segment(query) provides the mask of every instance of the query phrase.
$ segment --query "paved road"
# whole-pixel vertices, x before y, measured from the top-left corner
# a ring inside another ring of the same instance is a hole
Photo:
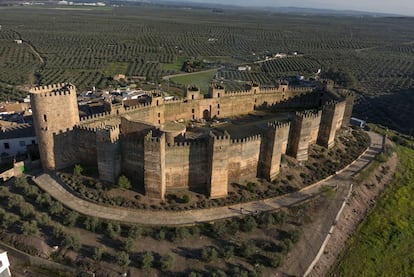
[[[65,189],[48,174],[43,174],[33,179],[40,188],[47,192],[53,197],[69,208],[83,214],[104,219],[115,220],[128,223],[136,223],[146,225],[159,225],[168,226],[187,225],[199,222],[207,222],[241,215],[241,206],[244,210],[244,214],[256,212],[256,210],[260,212],[273,210],[292,205],[307,199],[319,193],[320,187],[324,185],[350,184],[352,181],[352,176],[367,165],[381,150],[382,146],[382,136],[369,132],[371,139],[371,145],[365,153],[358,159],[345,169],[328,180],[322,181],[307,187],[300,191],[278,197],[229,206],[206,209],[175,212],[171,211],[153,211],[104,206],[93,203],[82,199],[74,195]]]

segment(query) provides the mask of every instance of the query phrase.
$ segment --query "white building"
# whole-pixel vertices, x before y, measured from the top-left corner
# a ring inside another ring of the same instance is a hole
[[[4,251],[0,249],[0,277],[11,277],[11,273],[9,267],[10,267],[10,263],[8,259],[7,252]]]
[[[14,156],[18,154],[23,154],[27,152],[27,145],[37,144],[37,141],[34,129],[32,125],[26,123],[24,124],[18,124],[10,126],[6,128],[2,128],[0,132],[0,156]]]

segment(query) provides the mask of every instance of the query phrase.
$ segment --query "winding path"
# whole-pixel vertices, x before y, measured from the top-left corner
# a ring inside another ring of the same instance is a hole
[[[32,44],[31,42],[23,39],[22,35],[18,32],[14,30],[10,30],[13,32],[17,35],[18,39],[19,39],[25,44],[26,44],[33,53],[39,60],[41,64],[41,67],[44,67],[46,63],[45,60]]]
[[[277,197],[228,206],[176,212],[172,211],[152,211],[99,205],[80,198],[74,195],[67,190],[48,174],[44,173],[37,177],[33,177],[33,181],[42,189],[47,192],[54,198],[69,208],[83,214],[104,219],[114,220],[127,223],[133,223],[147,225],[160,225],[167,226],[190,225],[199,222],[207,222],[241,215],[241,207],[244,214],[274,210],[301,202],[318,194],[321,186],[328,185],[333,186],[342,185],[349,186],[352,182],[352,178],[355,174],[366,166],[382,149],[382,136],[369,131],[371,139],[371,145],[358,159],[336,174],[296,192]]]

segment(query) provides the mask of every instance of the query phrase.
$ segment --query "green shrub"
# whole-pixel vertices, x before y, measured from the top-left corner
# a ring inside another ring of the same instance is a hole
[[[13,194],[9,197],[8,202],[8,207],[11,208],[15,206],[19,206],[18,205],[24,202],[24,198],[21,195]]]
[[[101,228],[101,222],[98,218],[94,217],[89,217],[89,216],[85,218],[84,223],[85,228],[90,231],[94,232]]]
[[[75,236],[68,234],[66,234],[64,239],[63,241],[63,245],[69,249],[73,249],[75,251],[79,251],[81,247],[81,244],[79,238]]]
[[[99,246],[94,248],[94,252],[92,257],[95,261],[99,261],[101,260],[103,255],[105,251],[105,247],[101,245]]]
[[[58,240],[63,238],[65,234],[64,228],[63,226],[59,224],[55,224],[53,227],[52,233],[56,240]]]
[[[224,259],[228,260],[234,256],[234,246],[230,245],[226,245],[223,250],[222,255]]]
[[[131,184],[129,180],[125,175],[121,175],[118,179],[118,180],[117,184],[119,188],[129,189],[131,188]]]
[[[29,203],[25,202],[20,202],[18,206],[20,213],[23,217],[27,217],[32,216],[35,214],[35,210],[33,206]]]
[[[241,223],[240,227],[241,231],[248,232],[252,231],[253,230],[257,227],[257,223],[253,216],[246,216],[242,222]]]
[[[3,218],[1,223],[2,227],[7,229],[8,228],[13,225],[16,224],[17,221],[19,221],[20,217],[14,214],[10,213],[7,213],[3,215]]]
[[[83,169],[80,164],[76,164],[74,167],[73,173],[73,177],[76,179],[80,177],[83,171]]]
[[[54,202],[50,205],[50,209],[49,210],[52,215],[58,215],[62,213],[64,208],[63,207],[61,203],[56,201],[52,201]]]
[[[268,258],[269,265],[274,268],[278,268],[281,264],[281,259],[280,255],[276,254],[271,254]]]
[[[160,262],[160,267],[161,271],[165,272],[166,271],[173,269],[175,262],[175,256],[171,253],[170,253],[166,255],[161,257]]]
[[[33,221],[27,222],[27,221],[22,224],[21,229],[22,233],[25,235],[35,235],[39,233],[39,229],[36,221],[35,220],[31,220]]]
[[[79,218],[79,214],[77,212],[73,211],[70,211],[65,217],[63,223],[68,226],[71,227],[75,226],[78,218]]]
[[[141,237],[143,232],[143,228],[137,225],[132,225],[134,226],[131,226],[128,232],[128,237],[133,239],[137,239]]]
[[[246,258],[250,258],[256,251],[256,247],[254,243],[251,241],[246,241],[241,245],[240,250],[241,255]]]
[[[217,250],[213,247],[205,247],[207,248],[203,248],[202,251],[201,256],[204,261],[209,263],[210,262],[214,261],[218,258],[218,254]]]
[[[211,225],[211,228],[214,236],[219,238],[223,236],[227,233],[227,230],[226,223],[222,221],[218,221]]]
[[[142,253],[139,257],[139,266],[144,269],[148,269],[152,267],[154,261],[154,257],[152,253],[153,252],[146,252]]]
[[[190,201],[190,196],[186,194],[183,196],[183,202],[185,203],[189,203]]]
[[[133,239],[129,238],[127,239],[126,239],[123,245],[123,250],[127,252],[129,252],[133,249],[134,245],[134,241],[135,242]]]
[[[127,252],[123,251],[122,251],[118,254],[117,255],[117,264],[123,267],[125,267],[129,265],[131,261],[130,262],[129,254]]]

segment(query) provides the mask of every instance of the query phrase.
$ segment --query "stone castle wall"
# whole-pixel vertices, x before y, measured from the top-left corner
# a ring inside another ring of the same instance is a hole
[[[199,142],[195,142],[175,143],[176,144],[166,146],[166,185],[167,189],[175,189],[179,188],[194,189],[204,188],[208,181],[208,144],[203,141]]]
[[[241,139],[231,140],[228,152],[232,154],[228,157],[228,179],[230,183],[238,183],[257,177],[257,172],[260,150],[261,140],[261,136],[254,136]]]
[[[223,88],[211,87],[207,98],[203,98],[197,90],[186,91],[186,99],[165,101],[159,96],[153,96],[151,103],[125,108],[121,106],[99,115],[79,119],[77,112],[76,95],[73,85],[60,85],[32,90],[32,104],[34,108],[35,128],[38,133],[43,167],[47,169],[57,169],[78,163],[96,166],[101,179],[113,183],[121,173],[126,175],[135,183],[144,186],[146,194],[150,197],[163,199],[167,191],[177,189],[207,190],[210,197],[215,198],[226,196],[229,182],[241,183],[256,177],[261,177],[271,181],[279,174],[281,155],[286,153],[302,161],[307,160],[309,144],[317,143],[330,148],[333,144],[336,131],[348,120],[352,111],[353,95],[347,93],[341,101],[324,91],[313,91],[309,88],[294,88],[284,85],[270,89],[262,89],[256,85],[245,91],[237,92],[226,92]],[[260,108],[274,110],[285,109],[319,109],[322,104],[322,110],[296,112],[289,123],[271,122],[263,133],[256,136],[238,139],[233,139],[227,134],[218,136],[211,133],[208,138],[203,140],[167,143],[166,134],[160,131],[161,124],[170,121],[232,116],[248,113]],[[70,106],[67,110],[60,107],[66,107],[69,102]]]

